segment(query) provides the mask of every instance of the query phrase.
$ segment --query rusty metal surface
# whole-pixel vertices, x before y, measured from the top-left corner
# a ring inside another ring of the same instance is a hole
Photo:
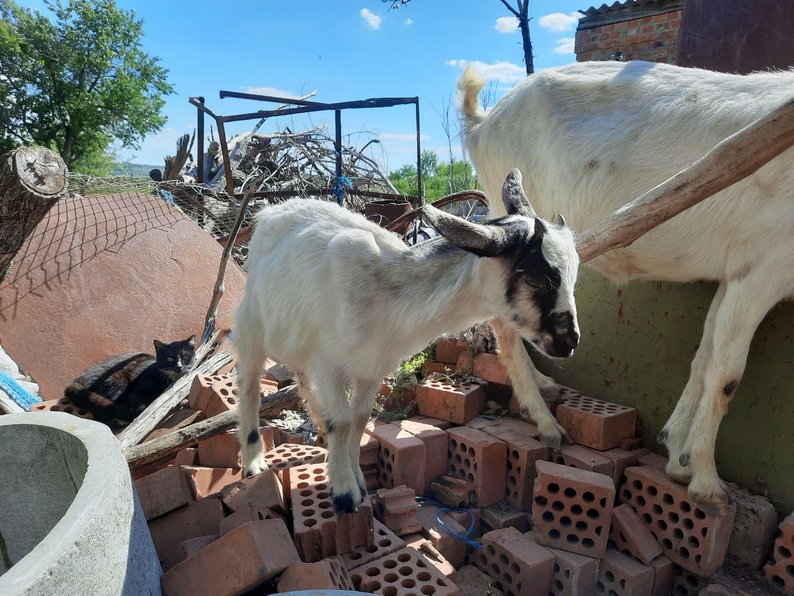
[[[794,36],[791,29],[794,24],[794,2],[790,0],[721,0],[717,11],[712,0],[686,0],[682,17],[677,64],[684,66],[690,66],[725,72],[745,73],[773,68],[784,69],[794,65]]]

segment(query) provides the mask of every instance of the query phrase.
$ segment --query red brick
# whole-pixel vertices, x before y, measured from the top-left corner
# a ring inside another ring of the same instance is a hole
[[[269,519],[282,519],[284,518],[269,509],[262,507],[247,504],[223,519],[219,526],[219,534],[223,536],[236,528],[248,522]]]
[[[373,543],[373,515],[372,506],[368,498],[363,501],[357,512],[340,516],[334,514],[327,464],[312,464],[291,469],[291,495],[295,544],[304,562],[314,562],[329,556],[340,555],[351,552],[357,547],[364,545],[370,547]]]
[[[186,479],[181,469],[176,466],[169,466],[137,480],[135,484],[146,519],[150,520],[193,502],[193,495]]]
[[[517,435],[534,439],[538,439],[540,435],[538,428],[534,425],[518,418],[504,417],[497,417],[492,420],[492,424],[489,424],[481,430],[487,433],[500,438],[506,435]],[[472,424],[467,425],[472,426]]]
[[[295,383],[294,376],[285,365],[274,363],[268,366],[266,362],[264,379],[272,381],[276,383],[279,390],[280,389]]]
[[[149,529],[160,560],[166,571],[168,562],[179,559],[179,544],[185,540],[218,533],[220,523],[224,516],[220,497],[209,497],[174,511],[166,515],[149,522]]]
[[[456,372],[462,375],[469,375],[473,374],[474,356],[474,352],[471,350],[466,350],[461,353],[455,366]]]
[[[431,587],[435,596],[456,596],[460,594],[459,589],[413,548],[404,548],[395,552],[388,554],[381,558],[350,570],[350,575],[357,590],[387,594],[400,594],[405,587],[410,585],[411,593],[427,593]]]
[[[614,502],[615,490],[611,478],[596,473],[538,460],[536,464],[538,474],[534,486],[533,525],[536,539],[539,543],[596,558],[601,557],[606,549]]]
[[[428,360],[423,363],[422,368],[422,373],[425,377],[435,373],[439,373],[448,376],[454,374],[455,370],[455,363],[451,364],[433,360]]]
[[[327,449],[320,447],[299,444],[285,443],[268,451],[264,456],[269,468],[275,472],[281,481],[285,495],[289,495],[291,490],[290,470],[296,467],[316,463],[322,463],[327,461],[328,453]]]
[[[226,486],[242,479],[241,469],[237,468],[215,468],[196,466],[181,466],[187,478],[195,499],[201,499],[211,494],[219,492]]]
[[[674,563],[673,568],[674,573],[673,588],[670,593],[683,596],[699,596],[701,592],[708,584],[710,580],[687,570]]]
[[[636,512],[628,505],[616,506],[613,512],[612,525],[610,532],[610,539],[615,545],[616,549],[631,555],[648,566],[652,560],[662,554],[663,550],[653,535]]]
[[[412,420],[398,421],[398,426],[422,441],[425,445],[425,475],[423,488],[421,494],[429,493],[431,483],[447,471],[448,441],[448,436],[446,431],[439,429],[434,426]]]
[[[614,463],[603,454],[579,445],[562,445],[560,449],[551,453],[549,460],[555,463],[602,474],[612,478],[614,473]]]
[[[460,588],[462,596],[503,596],[503,592],[496,587],[493,580],[486,574],[472,565],[467,565],[457,570],[450,578]]]
[[[274,471],[266,470],[256,475],[245,478],[224,487],[221,491],[221,497],[224,504],[233,512],[243,508],[247,505],[252,505],[256,507],[265,508],[280,512],[286,511],[283,488]]]
[[[365,431],[377,439],[380,445],[380,459],[379,463],[380,485],[385,488],[403,485],[413,489],[421,495],[425,484],[425,462],[427,458],[425,445],[421,440],[394,424],[382,424],[373,426]]]
[[[379,456],[379,443],[374,437],[366,433],[363,433],[360,442],[359,462],[362,467],[372,465],[377,465]]]
[[[194,411],[189,408],[183,408],[173,413],[165,419],[151,432],[142,440],[144,442],[167,435],[177,430],[190,425],[204,418],[203,412],[198,411]]]
[[[449,429],[449,475],[471,482],[474,488],[476,504],[479,507],[486,507],[504,499],[504,488],[506,479],[507,449],[505,443],[479,430],[465,426]]]
[[[434,499],[446,506],[453,507],[468,506],[471,501],[470,493],[473,491],[473,483],[446,475],[439,478],[437,482],[431,483],[431,493]]]
[[[234,431],[229,431],[198,441],[198,450],[199,464],[202,466],[232,468],[235,467],[241,467],[240,448],[236,438]]]
[[[467,349],[467,344],[463,343],[459,343],[456,339],[448,338],[441,338],[436,341],[435,346],[435,360],[441,363],[455,366],[461,353]]]
[[[434,505],[426,504],[419,508],[417,515],[421,526],[423,536],[430,540],[436,550],[457,569],[464,565],[467,549],[467,545],[464,541],[450,533],[449,529],[462,536],[466,534],[466,529],[446,512],[440,513],[440,508]],[[444,525],[439,522],[439,517]]]
[[[482,548],[474,558],[475,564],[493,579],[497,587],[507,595],[521,596],[525,594],[548,594],[551,586],[554,569],[555,557],[551,551],[535,542],[529,534],[525,535],[512,527],[486,533],[482,539]]]
[[[654,570],[649,566],[638,562],[630,557],[612,549],[608,549],[601,560],[598,573],[597,588],[598,593],[615,593],[627,596],[643,596],[651,594],[654,586]]]
[[[177,558],[167,563],[167,568],[169,569],[191,556],[203,548],[207,546],[219,538],[218,534],[211,534],[213,535],[202,536],[185,540],[180,542],[176,550],[178,554]]]
[[[212,384],[225,378],[228,375],[217,375],[209,376],[200,374],[195,376],[191,385],[188,401],[191,408],[195,410],[204,410],[212,392]]]
[[[778,528],[778,535],[773,546],[772,557],[764,568],[764,574],[773,585],[789,593],[794,595],[794,512],[781,522]]]
[[[418,386],[416,390],[416,397],[419,414],[449,421],[456,424],[464,424],[476,416],[483,409],[485,398],[485,391],[482,386],[473,384],[462,384],[451,381],[428,379]]]
[[[224,595],[237,592],[253,586],[281,572],[298,559],[298,555],[285,524],[282,520],[263,520],[244,524],[204,548],[163,574],[161,581],[164,595],[202,594],[203,596]]]
[[[410,420],[433,426],[442,430],[447,430],[454,425],[448,421],[438,419],[438,418],[416,415],[418,416],[413,416]]]
[[[449,578],[455,573],[455,568],[449,560],[448,560],[436,549],[431,541],[420,533],[416,533],[404,537],[406,541],[406,546],[418,552],[424,559],[428,563],[434,567],[445,577]]]
[[[305,440],[303,434],[297,431],[290,431],[278,427],[274,427],[274,442],[276,446],[287,444],[295,444],[300,445],[305,444]]]
[[[481,521],[484,533],[494,530],[501,529],[508,527],[513,527],[522,532],[526,532],[529,528],[530,524],[530,513],[527,511],[514,509],[507,501],[501,502],[481,509]]]
[[[373,521],[374,537],[372,545],[362,545],[355,548],[351,552],[341,555],[343,562],[347,569],[352,569],[380,558],[387,554],[405,547],[405,542],[375,518]]]
[[[83,419],[91,420],[95,419],[92,413],[77,406],[68,399],[64,397],[63,398],[44,401],[32,404],[29,411],[52,411],[68,413]]]
[[[219,379],[212,381],[210,388],[210,392],[203,409],[205,416],[209,418],[215,415],[236,409],[238,401],[238,396],[239,390],[237,386],[237,380],[236,375],[225,375]]]
[[[545,445],[533,438],[511,432],[504,434],[499,437],[507,444],[507,474],[505,488],[505,497],[515,508],[527,510],[531,509],[533,486],[536,475],[535,462],[547,460],[549,451]]]
[[[598,560],[590,557],[553,548],[549,548],[555,556],[554,571],[550,595],[555,596],[581,596],[593,594],[596,585],[598,569]]]
[[[621,440],[619,447],[624,450],[631,451],[638,449],[642,446],[642,439],[639,437],[634,437],[630,438],[626,438]]]
[[[473,374],[481,379],[490,383],[495,383],[505,386],[511,386],[512,384],[506,369],[496,354],[484,353],[480,353],[475,356],[473,364]]]
[[[721,566],[725,558],[736,509],[735,503],[730,505],[725,515],[705,513],[689,496],[685,487],[668,478],[664,471],[650,466],[626,468],[626,482],[620,490],[620,499],[634,508],[661,545],[667,557],[685,569],[701,576],[710,576]]]
[[[642,466],[652,466],[664,471],[668,462],[668,458],[644,448],[638,450],[636,455],[637,461],[637,465]]]
[[[747,491],[736,486],[729,485],[731,500],[737,504],[736,514],[726,557],[732,562],[758,570],[766,563],[772,551],[772,546],[777,532],[778,520],[776,511],[768,499],[759,495],[753,495]]]
[[[653,560],[650,565],[654,570],[654,584],[652,596],[667,596],[672,593],[675,578],[674,565],[670,560],[663,556],[660,556]]]
[[[177,466],[184,465],[198,465],[198,448],[184,448],[177,453],[173,461],[173,465]]]
[[[284,572],[279,580],[278,587],[278,592],[287,592],[317,589],[342,590],[353,590],[354,586],[340,558],[336,557],[331,557],[315,563],[306,563],[300,562],[292,563]]]
[[[636,409],[580,395],[570,397],[557,408],[556,415],[557,422],[566,430],[573,441],[584,446],[599,450],[611,449],[619,446],[621,440],[635,436],[636,430]]]
[[[398,536],[402,536],[420,531],[421,527],[417,515],[419,506],[415,499],[416,495],[415,490],[403,486],[392,488],[378,489],[374,507],[376,516],[391,530]]]
[[[612,476],[617,489],[625,482],[625,468],[637,465],[637,456],[635,451],[629,451],[620,447],[600,452],[601,455],[613,462],[613,467]]]

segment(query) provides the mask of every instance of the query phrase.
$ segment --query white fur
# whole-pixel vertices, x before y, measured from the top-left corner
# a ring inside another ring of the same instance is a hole
[[[581,231],[700,158],[717,143],[794,96],[794,72],[765,72],[742,76],[643,62],[587,62],[535,74],[506,95],[487,116],[477,110],[477,95],[482,83],[470,70],[460,80],[467,131],[466,144],[488,197],[498,197],[499,184],[507,171],[516,166],[524,173],[524,186],[541,218],[562,212],[573,229]],[[706,320],[703,338],[692,365],[691,377],[660,438],[666,442],[670,455],[668,474],[689,484],[689,493],[704,503],[720,503],[726,498],[714,462],[714,447],[719,424],[732,397],[723,390],[741,379],[751,339],[759,323],[774,304],[794,295],[794,150],[788,150],[751,176],[657,227],[628,247],[606,253],[589,264],[618,283],[632,279],[676,281],[712,280],[721,283]],[[501,340],[509,373],[521,380],[516,384],[521,400],[538,392],[526,371],[539,375],[518,343]],[[492,213],[502,213],[501,203],[491,200]]]
[[[408,247],[395,235],[353,213],[328,202],[296,199],[265,209],[258,215],[247,261],[248,276],[245,296],[237,314],[234,340],[239,352],[238,370],[241,394],[239,435],[246,474],[254,474],[266,468],[259,439],[249,445],[248,438],[258,434],[259,380],[266,355],[284,363],[305,382],[312,415],[327,425],[330,456],[329,469],[335,495],[350,495],[355,508],[360,502],[359,488],[365,488],[358,462],[359,440],[372,408],[376,392],[385,375],[396,369],[402,359],[424,348],[430,341],[446,332],[456,332],[495,315],[507,316],[517,308],[508,306],[505,295],[507,257],[482,258],[458,248],[437,250],[448,243],[441,238],[417,247]],[[573,307],[573,290],[578,262],[571,230],[550,224],[541,248],[561,274],[560,304]],[[530,299],[522,299],[520,312],[532,325],[516,331],[529,340],[544,344],[536,328],[539,310]],[[515,215],[510,218],[522,231],[534,229],[533,218]],[[531,294],[522,281],[522,296]],[[345,393],[348,386],[353,394],[349,402]],[[435,223],[441,234],[448,234],[439,223]],[[546,411],[545,423],[555,424]],[[530,405],[543,410],[542,401]]]

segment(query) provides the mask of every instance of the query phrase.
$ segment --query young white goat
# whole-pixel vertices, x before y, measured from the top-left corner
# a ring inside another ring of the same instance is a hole
[[[564,224],[550,224],[537,218],[522,189],[519,171],[511,172],[504,185],[503,217],[478,225],[427,206],[424,215],[443,237],[412,247],[366,219],[328,202],[297,199],[263,209],[258,216],[247,262],[248,276],[245,296],[237,314],[234,340],[239,352],[239,436],[246,476],[267,469],[258,428],[259,382],[266,355],[286,364],[300,379],[313,416],[325,426],[330,452],[329,470],[337,512],[353,512],[360,503],[365,486],[358,459],[360,438],[372,409],[377,390],[384,376],[398,367],[400,361],[446,331],[456,331],[496,315],[506,321],[515,335],[523,337],[544,353],[556,357],[570,357],[579,340],[573,292],[579,264],[572,233]],[[353,393],[349,402],[346,393],[348,386]],[[541,400],[534,407],[544,408]]]
[[[695,161],[721,140],[785,102],[794,94],[794,71],[758,73],[742,76],[642,62],[589,62],[537,73],[507,94],[487,116],[479,111],[477,97],[483,83],[469,70],[461,77],[462,111],[466,119],[467,146],[487,195],[494,197],[504,173],[517,166],[524,174],[523,183],[541,217],[563,212],[574,230],[580,231]],[[720,504],[727,498],[715,467],[714,450],[719,425],[744,371],[751,338],[762,319],[776,303],[794,294],[794,150],[788,150],[751,176],[659,226],[628,247],[606,253],[589,264],[618,283],[631,279],[676,281],[713,280],[720,283],[706,319],[703,337],[691,366],[691,376],[676,407],[658,438],[667,445],[670,457],[667,472],[673,478],[689,484],[689,493],[701,503]],[[513,334],[494,328],[520,401],[536,404],[539,386],[545,392],[557,389],[553,381],[538,372]],[[560,445],[560,431],[542,434],[548,445]],[[492,198],[490,208],[493,217],[503,213],[502,206]]]

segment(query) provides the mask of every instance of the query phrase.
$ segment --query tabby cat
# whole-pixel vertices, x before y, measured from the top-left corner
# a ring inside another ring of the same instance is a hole
[[[155,356],[145,353],[128,354],[112,357],[91,367],[78,376],[65,390],[64,395],[77,406],[93,413],[95,419],[112,427],[117,427],[129,423],[168,388],[177,379],[189,371],[193,363],[195,354],[195,335],[186,340],[164,343],[154,339]]]

